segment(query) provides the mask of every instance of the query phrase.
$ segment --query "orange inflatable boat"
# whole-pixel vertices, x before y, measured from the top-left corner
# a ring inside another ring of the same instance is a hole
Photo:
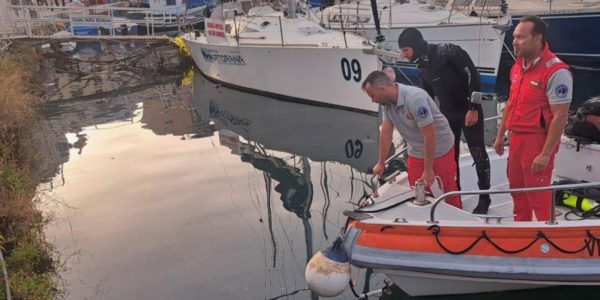
[[[375,272],[384,273],[398,286],[411,296],[426,295],[459,294],[524,289],[560,285],[600,285],[600,219],[595,216],[583,219],[569,212],[572,208],[552,204],[551,209],[553,218],[549,221],[515,222],[510,192],[528,192],[536,189],[509,190],[506,175],[506,155],[501,157],[490,151],[492,187],[489,191],[476,190],[476,176],[470,156],[463,156],[460,161],[463,192],[459,192],[463,201],[464,210],[446,204],[443,199],[453,193],[445,194],[436,198],[428,196],[421,197],[420,192],[408,186],[408,180],[403,172],[392,176],[377,190],[377,197],[373,196],[365,200],[361,208],[346,212],[348,222],[343,234],[343,247],[351,265],[360,268],[372,268]],[[559,190],[596,186],[600,186],[600,145],[575,145],[567,138],[563,138],[556,164],[556,179],[584,179],[590,182],[537,188]],[[481,193],[491,193],[492,204],[487,215],[475,215],[470,213]],[[582,151],[590,151],[591,156],[582,156]]]

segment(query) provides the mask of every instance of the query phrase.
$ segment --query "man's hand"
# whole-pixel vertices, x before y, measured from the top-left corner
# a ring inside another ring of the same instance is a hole
[[[395,82],[396,80],[396,76],[395,72],[393,68],[389,66],[388,66],[384,68],[383,71],[392,82]]]
[[[373,168],[373,176],[379,176],[383,175],[383,173],[385,169],[385,165],[384,163],[380,163],[378,162]]]
[[[493,147],[496,153],[501,156],[504,154],[504,137],[502,136],[497,136],[493,144]]]
[[[421,181],[423,184],[425,188],[429,188],[433,183],[435,179],[435,176],[433,170],[424,170],[423,174],[422,175],[417,181]]]
[[[536,173],[545,170],[550,160],[550,156],[541,154],[538,154],[533,161],[531,168],[532,173]]]
[[[470,110],[466,113],[465,120],[465,125],[466,127],[470,127],[476,125],[478,121],[478,111],[476,110]]]

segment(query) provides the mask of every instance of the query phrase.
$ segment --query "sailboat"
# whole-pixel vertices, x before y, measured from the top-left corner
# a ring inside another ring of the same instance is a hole
[[[277,11],[269,6],[252,7],[251,1],[239,3],[224,3],[214,9],[209,18],[205,20],[205,34],[190,33],[183,36],[184,41],[200,71],[213,81],[249,92],[276,97],[283,100],[321,106],[325,106],[375,114],[378,108],[361,90],[361,84],[367,74],[374,70],[380,69],[377,55],[365,52],[373,48],[367,39],[352,33],[325,30],[316,23],[296,14],[296,9],[292,8],[287,11]]]
[[[465,15],[461,12],[423,1],[409,0],[388,0],[364,1],[343,2],[329,7],[315,15],[315,19],[326,28],[356,32],[374,41],[379,41],[381,47],[394,51],[398,51],[397,39],[404,29],[411,27],[417,28],[423,35],[424,39],[430,43],[450,43],[458,45],[468,53],[481,75],[482,83],[487,86],[494,85],[497,79],[500,60],[506,30],[510,28],[511,22],[509,17],[497,18],[488,18]],[[400,61],[401,68],[410,75],[417,75],[416,65]]]
[[[520,18],[524,15],[537,15],[549,25],[546,37],[552,51],[567,63],[589,67],[600,67],[600,40],[596,37],[600,26],[600,0],[529,0],[487,1],[484,8],[482,0],[475,1],[465,1],[469,10],[474,11],[483,16],[495,17],[506,2],[508,14],[512,16],[514,25],[518,24]],[[505,42],[512,52],[512,30],[507,32]]]

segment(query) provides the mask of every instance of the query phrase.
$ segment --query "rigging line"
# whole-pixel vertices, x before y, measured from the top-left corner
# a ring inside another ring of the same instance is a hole
[[[213,138],[211,136],[209,139],[213,148],[217,153],[217,155],[222,166],[225,174],[228,179],[227,181],[229,186],[229,199],[231,203],[232,203],[241,219],[247,226],[247,228],[250,228],[258,240],[259,236],[259,235],[257,231],[252,227],[250,223],[244,216],[242,212],[238,206],[235,203],[233,199],[233,192],[234,188],[232,182],[232,177],[227,170],[225,163],[218,148],[214,142]]]

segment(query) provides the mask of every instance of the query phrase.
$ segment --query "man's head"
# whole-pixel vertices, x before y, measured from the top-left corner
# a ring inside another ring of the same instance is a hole
[[[530,16],[523,16],[513,32],[513,46],[514,52],[517,57],[522,57],[528,60],[530,59],[534,59],[539,56],[545,45],[546,24],[542,19],[536,16],[528,15]]]
[[[427,42],[423,38],[422,34],[415,28],[407,28],[398,36],[398,45],[401,53],[405,57],[412,62],[421,57],[426,52],[427,48]]]
[[[371,101],[375,103],[384,105],[389,104],[395,104],[397,100],[397,87],[395,83],[391,81],[387,74],[383,72],[379,71],[374,71],[369,74],[362,84],[362,88],[367,94],[371,99]]]

